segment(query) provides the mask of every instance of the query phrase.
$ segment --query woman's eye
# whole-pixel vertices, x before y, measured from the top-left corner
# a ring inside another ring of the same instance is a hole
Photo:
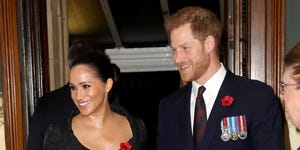
[[[75,86],[69,86],[71,88],[69,89],[73,91],[77,89],[76,88]]]
[[[84,90],[85,89],[90,87],[90,85],[83,85]]]

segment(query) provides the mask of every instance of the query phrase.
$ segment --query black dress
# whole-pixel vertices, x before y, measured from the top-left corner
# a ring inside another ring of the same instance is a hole
[[[51,124],[47,130],[44,140],[43,146],[43,150],[87,150],[87,148],[82,145],[78,140],[73,133],[71,126],[71,122],[73,117],[79,113],[78,111],[73,111],[71,115],[67,120]],[[113,111],[123,115],[126,116],[130,124],[133,133],[133,137],[127,142],[131,145],[131,150],[146,150],[147,148],[146,144],[147,138],[147,131],[143,121],[140,119],[135,118],[128,113],[125,109],[119,106],[115,106],[111,105],[111,108]]]

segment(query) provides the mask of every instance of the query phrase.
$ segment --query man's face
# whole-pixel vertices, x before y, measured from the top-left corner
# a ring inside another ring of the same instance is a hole
[[[208,69],[210,63],[210,59],[208,54],[206,50],[205,49],[203,42],[195,38],[192,33],[190,26],[190,24],[185,24],[171,31],[170,35],[171,47],[173,50],[173,59],[180,73],[181,77],[182,80],[186,82],[191,81],[199,80],[205,73]]]
[[[286,68],[283,74],[282,81],[284,84],[283,86],[282,84],[281,90],[280,97],[283,103],[285,111],[286,117],[289,119],[291,119],[292,123],[295,124],[298,129],[300,129],[300,84],[296,82],[294,78],[293,77],[293,68],[291,67],[287,67],[289,68]]]

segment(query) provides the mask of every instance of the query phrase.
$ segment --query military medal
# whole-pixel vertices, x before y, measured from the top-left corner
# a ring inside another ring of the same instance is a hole
[[[231,139],[233,140],[237,140],[238,139],[238,135],[237,131],[238,133],[237,129],[238,131],[237,124],[237,117],[233,116],[231,117],[230,118],[230,122],[231,132],[232,130],[231,135]]]
[[[247,135],[246,121],[245,116],[246,115],[240,115],[239,117],[238,115],[238,120],[239,132],[238,137],[243,140],[246,139]]]
[[[229,139],[234,140],[234,141],[239,139],[240,138],[242,140],[246,139],[247,135],[247,131],[245,115],[239,115],[241,116],[236,116],[226,117],[222,119],[221,124],[221,132],[222,130],[221,139],[224,141],[228,141]]]
[[[221,132],[222,130],[221,139],[224,141],[228,141],[230,138],[230,127],[228,126],[228,122],[230,121],[226,121],[230,118],[224,118],[221,122]]]

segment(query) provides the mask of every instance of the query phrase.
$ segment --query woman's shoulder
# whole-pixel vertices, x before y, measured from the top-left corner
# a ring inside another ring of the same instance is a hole
[[[122,115],[126,116],[127,119],[129,123],[132,130],[133,136],[130,140],[129,143],[132,144],[134,150],[136,149],[139,150],[145,150],[147,146],[146,145],[148,139],[147,130],[147,129],[144,122],[141,118],[136,117],[130,114],[126,109],[121,106],[112,106],[112,110]]]
[[[138,147],[137,149],[145,150],[147,147],[147,142],[148,138],[147,129],[145,125],[143,120],[139,118],[134,117],[130,115],[128,118],[133,134],[132,142],[133,142],[134,147]]]
[[[140,130],[145,130],[146,128],[144,122],[141,118],[136,117],[130,114],[124,107],[120,106],[111,106],[112,110],[117,113],[126,117],[128,120],[130,124],[130,125],[132,128],[136,128]]]
[[[131,116],[132,118],[131,120],[133,121],[129,124],[132,124],[131,126],[133,126],[131,127],[135,129],[139,132],[138,133],[144,134],[142,135],[147,134],[147,130],[144,122],[142,119]]]

